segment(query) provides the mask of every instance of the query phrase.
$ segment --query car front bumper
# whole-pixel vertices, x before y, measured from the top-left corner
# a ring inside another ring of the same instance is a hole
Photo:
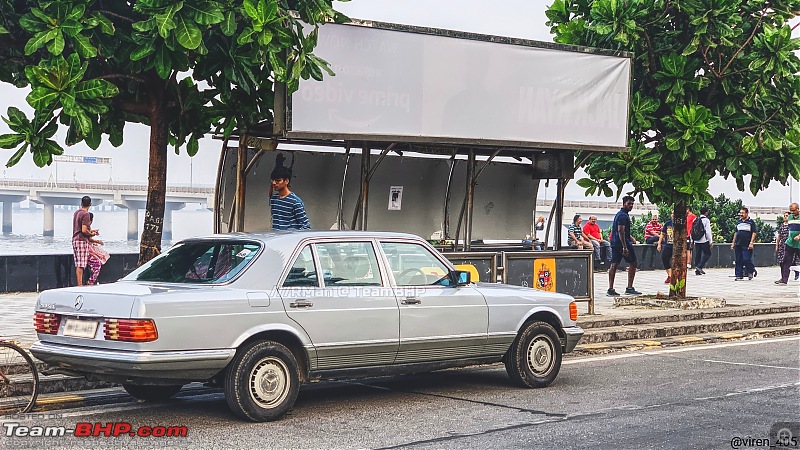
[[[118,381],[120,379],[163,379],[191,381],[209,379],[225,367],[234,357],[236,349],[217,349],[182,351],[159,351],[155,352],[139,351],[127,351],[91,348],[38,341],[29,349],[34,356],[48,364],[49,368],[81,374],[92,378]]]
[[[584,330],[577,326],[569,327],[563,328],[566,335],[565,343],[564,348],[564,353],[572,352],[584,334]]]

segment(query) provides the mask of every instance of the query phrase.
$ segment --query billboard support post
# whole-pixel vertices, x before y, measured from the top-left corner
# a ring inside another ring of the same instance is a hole
[[[363,231],[367,230],[367,224],[368,202],[370,170],[370,148],[369,143],[365,141],[362,146],[361,171],[361,199],[359,207],[360,209],[360,224],[359,229]]]
[[[475,150],[470,147],[468,155],[466,183],[466,211],[465,224],[464,251],[470,251],[472,232],[472,221],[473,215],[475,176]]]

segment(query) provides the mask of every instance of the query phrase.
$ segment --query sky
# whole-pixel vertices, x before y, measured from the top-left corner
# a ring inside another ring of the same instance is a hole
[[[506,0],[495,2],[479,0],[353,0],[345,3],[333,3],[337,9],[354,18],[432,27],[545,41],[553,41],[546,23],[545,9],[551,0]],[[71,155],[111,157],[111,165],[83,164],[60,162],[42,169],[35,167],[29,154],[16,166],[4,169],[3,178],[34,180],[82,181],[87,182],[110,180],[123,183],[146,183],[148,166],[148,128],[140,125],[126,124],[124,144],[119,148],[113,148],[106,140],[96,152],[81,144],[65,148],[65,154]],[[210,186],[214,184],[220,151],[221,141],[208,138],[201,140],[200,151],[194,158],[189,158],[183,150],[177,156],[171,148],[168,163],[168,183],[174,185]],[[718,177],[711,181],[710,193],[715,196],[722,193],[733,199],[741,198],[747,205],[780,206],[800,199],[800,184],[796,180],[791,187],[774,184],[754,197],[747,192],[738,192],[733,180],[726,180]],[[29,113],[30,109],[25,101],[26,91],[7,84],[0,84],[0,115],[5,116],[8,106],[15,106]],[[567,187],[566,198],[573,200],[585,199],[584,190],[572,183]],[[540,198],[552,199],[555,191],[553,182],[552,187],[540,189]],[[0,149],[0,160],[4,161],[11,156],[12,151]],[[0,134],[8,132],[6,124],[0,121]],[[604,197],[589,197],[598,200],[614,200]],[[579,172],[576,178],[585,176]],[[61,143],[64,135],[61,131]]]

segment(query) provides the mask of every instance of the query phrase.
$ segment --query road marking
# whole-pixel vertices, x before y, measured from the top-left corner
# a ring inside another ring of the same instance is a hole
[[[717,360],[705,359],[701,361],[708,362],[726,364],[735,365],[752,366],[756,367],[773,368],[781,369],[796,370],[800,371],[800,367],[791,367],[777,366],[757,364],[734,362],[725,361]]]
[[[750,341],[728,342],[704,345],[698,345],[676,348],[662,349],[650,351],[637,351],[608,355],[604,355],[589,357],[581,357],[574,359],[564,360],[561,365],[571,365],[599,361],[619,359],[666,354],[699,351],[720,348],[753,345],[766,344],[779,342],[800,341],[800,336],[786,337],[754,340]]]

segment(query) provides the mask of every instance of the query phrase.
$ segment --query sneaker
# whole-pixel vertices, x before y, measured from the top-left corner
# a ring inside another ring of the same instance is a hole
[[[637,291],[632,287],[628,287],[630,288],[626,288],[625,293],[627,295],[641,295],[642,293],[638,291]]]
[[[608,289],[607,294],[607,296],[611,297],[615,296],[619,296],[620,295],[616,290],[612,288],[613,289]]]
[[[753,273],[749,273],[751,274],[748,274],[748,280],[752,280],[753,279],[755,275]]]
[[[736,276],[735,281],[741,281],[744,279],[741,277],[737,277]]]
[[[670,284],[671,280],[671,278],[669,275],[664,282],[664,284]]]
[[[798,272],[795,272],[794,279],[796,282],[799,278],[800,280],[800,271],[796,271]]]
[[[758,271],[754,269],[753,274],[752,272],[752,276],[753,278],[757,277],[758,272],[756,272]]]
[[[774,283],[777,285],[787,285],[787,282],[785,281],[780,280],[776,280]]]
[[[698,275],[698,276],[703,274],[701,270],[701,269],[697,268],[699,269],[695,269],[695,274]]]
[[[703,269],[699,269],[700,273],[703,275],[705,275],[706,274],[704,270]]]

